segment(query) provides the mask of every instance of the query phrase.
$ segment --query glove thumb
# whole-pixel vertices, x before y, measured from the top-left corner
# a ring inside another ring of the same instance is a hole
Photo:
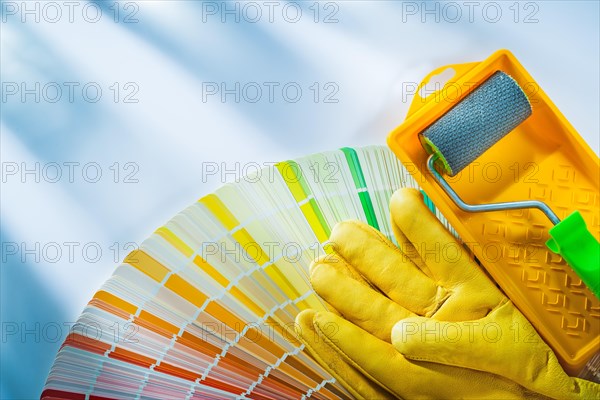
[[[423,317],[411,317],[402,320],[395,324],[392,330],[392,343],[396,350],[408,359],[420,361],[424,361],[479,370],[490,371],[486,367],[490,359],[490,344],[496,341],[504,332],[499,324],[486,318],[474,321],[449,322]]]
[[[566,398],[584,398],[591,393],[598,394],[599,386],[590,382],[570,378],[563,370],[554,354],[523,315],[514,306],[511,302],[505,302],[483,318],[473,321],[452,322],[440,321],[423,317],[412,317],[404,319],[395,324],[392,330],[392,345],[408,359],[450,365],[493,373],[509,379],[533,391],[551,397]]]

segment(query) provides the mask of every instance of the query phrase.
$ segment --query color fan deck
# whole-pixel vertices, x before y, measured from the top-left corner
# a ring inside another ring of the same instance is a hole
[[[310,287],[308,267],[315,257],[327,254],[329,233],[337,222],[350,219],[361,220],[380,230],[393,241],[388,202],[393,192],[400,187],[419,187],[409,172],[385,146],[346,148],[279,163],[227,184],[188,207],[156,231],[120,264],[110,279],[100,288],[86,307],[57,355],[42,395],[42,399],[236,399],[351,398],[350,394],[306,353],[294,337],[294,317],[305,308],[322,310],[326,307]],[[444,218],[425,197],[429,206],[444,223]]]

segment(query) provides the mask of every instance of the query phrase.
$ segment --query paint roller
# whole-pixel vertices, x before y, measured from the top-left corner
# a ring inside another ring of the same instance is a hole
[[[460,209],[467,212],[488,212],[532,208],[542,211],[554,225],[549,231],[550,238],[545,245],[553,252],[561,255],[593,293],[600,298],[600,244],[589,231],[579,211],[575,211],[561,221],[549,206],[543,202],[535,200],[514,201],[475,205],[465,203],[445,180],[441,173],[453,177],[513,130],[532,114],[532,107],[526,95],[514,79],[502,71],[496,71],[450,110],[422,132],[420,139],[429,156],[427,166],[435,180]]]

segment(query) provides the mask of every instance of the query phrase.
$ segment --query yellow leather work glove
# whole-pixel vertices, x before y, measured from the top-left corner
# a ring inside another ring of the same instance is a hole
[[[332,312],[305,311],[297,316],[297,333],[309,352],[357,398],[523,398],[570,397],[593,398],[599,386],[570,378],[550,361],[547,370],[551,379],[571,384],[560,385],[563,391],[557,392],[557,388],[536,384],[510,371],[490,370],[488,363],[477,363],[486,359],[487,347],[480,345],[470,364],[463,361],[471,356],[466,345],[457,358],[428,358],[431,354],[420,351],[428,342],[417,341],[411,332],[428,332],[422,322],[434,324],[438,321],[471,321],[486,318],[510,303],[472,259],[470,255],[439,222],[426,207],[419,192],[411,189],[400,189],[392,198],[390,206],[394,230],[400,249],[393,245],[381,233],[360,222],[345,222],[335,226],[330,239],[335,245],[333,254],[315,261],[311,269],[311,282],[317,293],[333,308]],[[496,351],[495,358],[512,360],[509,364],[512,369],[520,365],[525,376],[541,363],[530,364],[530,359],[534,356],[541,360],[554,355],[549,351],[540,355],[530,353],[514,354],[511,342],[489,351]],[[453,351],[450,344],[443,353],[447,356]]]

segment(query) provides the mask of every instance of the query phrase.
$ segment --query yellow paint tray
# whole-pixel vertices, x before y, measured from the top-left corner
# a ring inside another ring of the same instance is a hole
[[[434,180],[427,168],[428,153],[424,149],[419,138],[420,133],[442,116],[476,87],[497,71],[502,71],[511,76],[525,92],[533,108],[532,115],[457,175],[446,180],[464,201],[470,204],[482,204],[522,200],[542,200],[562,219],[575,210],[580,211],[589,229],[596,238],[600,238],[600,163],[598,158],[531,76],[509,51],[500,50],[482,62],[444,66],[437,69],[425,78],[418,88],[423,88],[430,80],[448,69],[454,70],[454,76],[436,91],[425,97],[415,94],[406,121],[388,135],[388,144],[448,220],[496,282],[521,310],[555,352],[567,372],[577,376],[588,360],[600,350],[600,302],[559,255],[548,250],[545,243],[549,238],[548,231],[553,225],[541,211],[532,209],[478,213],[461,211]],[[528,340],[517,335],[515,340]]]

